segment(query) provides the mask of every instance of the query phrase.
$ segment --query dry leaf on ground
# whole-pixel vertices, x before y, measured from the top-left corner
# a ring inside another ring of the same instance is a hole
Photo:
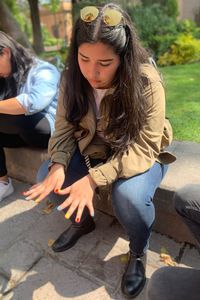
[[[160,259],[162,262],[165,262],[163,263],[169,266],[176,266],[177,264],[171,257],[168,253],[167,249],[163,247],[161,248]]]
[[[48,247],[51,247],[53,244],[55,240],[51,239],[49,239],[48,242]]]
[[[54,204],[52,203],[48,200],[46,201],[46,205],[42,210],[44,214],[50,214],[54,208]]]
[[[127,264],[129,259],[129,253],[125,254],[122,254],[120,257],[120,262],[123,264]]]

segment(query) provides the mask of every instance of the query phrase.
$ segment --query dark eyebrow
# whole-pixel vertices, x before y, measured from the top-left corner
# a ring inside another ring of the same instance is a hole
[[[113,61],[112,57],[111,59],[101,59],[98,61],[103,62],[109,62]],[[83,54],[80,52],[79,51],[80,56],[82,56],[84,58],[88,59],[88,57]]]

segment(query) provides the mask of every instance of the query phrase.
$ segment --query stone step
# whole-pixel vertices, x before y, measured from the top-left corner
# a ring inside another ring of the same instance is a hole
[[[40,165],[42,164],[42,162],[48,158],[47,150],[40,149],[22,148],[5,148],[6,160],[7,167],[10,178],[11,177],[23,182],[28,182],[26,183],[34,184],[36,179],[36,175]]]
[[[177,161],[170,165],[167,173],[160,186],[155,193],[154,201],[156,212],[156,218],[153,229],[157,232],[171,237],[180,242],[189,242],[193,244],[194,241],[190,233],[177,214],[173,205],[173,196],[175,191],[187,184],[194,183],[200,184],[200,144],[191,142],[184,142],[174,141],[170,147],[170,149],[177,157]],[[47,151],[43,150],[23,148],[17,149],[6,149],[7,166],[10,176],[21,181],[31,183],[31,184],[35,183],[36,174],[39,167],[44,160],[48,158]],[[97,200],[95,203],[95,207],[101,211],[110,215],[114,215],[112,208],[111,202],[105,195],[105,200],[101,201]]]

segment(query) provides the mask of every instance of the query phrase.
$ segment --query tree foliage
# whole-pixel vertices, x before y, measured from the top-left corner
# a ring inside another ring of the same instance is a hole
[[[145,6],[150,6],[155,4],[159,4],[163,9],[168,16],[175,18],[178,16],[178,5],[177,0],[141,0],[142,4]]]
[[[10,6],[13,10],[17,10],[17,6],[15,5],[15,1],[7,1],[0,0],[0,29],[2,30],[11,36],[19,42],[24,46],[28,48],[31,48],[31,45],[26,36],[21,29],[19,24],[15,18],[13,14],[9,8]],[[10,5],[8,8],[7,2]]]

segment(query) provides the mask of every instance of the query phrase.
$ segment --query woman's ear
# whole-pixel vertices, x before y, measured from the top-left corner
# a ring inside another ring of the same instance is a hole
[[[10,48],[6,47],[4,49],[3,47],[2,54],[3,54],[7,55],[10,60],[11,56],[11,52]]]

